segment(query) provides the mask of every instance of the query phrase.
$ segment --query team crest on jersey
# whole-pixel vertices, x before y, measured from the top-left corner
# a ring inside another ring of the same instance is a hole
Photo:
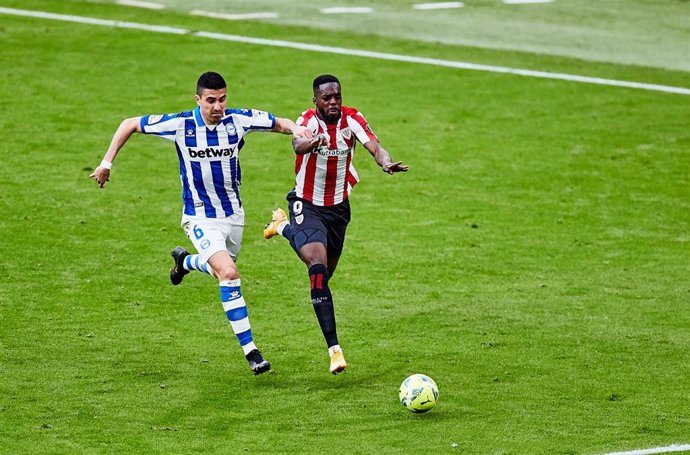
[[[233,136],[237,134],[236,127],[232,124],[227,124],[225,128],[228,135]]]
[[[348,140],[351,139],[351,131],[349,127],[348,127],[341,130],[341,133],[344,138]]]

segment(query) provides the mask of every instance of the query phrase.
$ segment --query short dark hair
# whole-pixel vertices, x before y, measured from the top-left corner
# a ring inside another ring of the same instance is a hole
[[[201,96],[203,89],[217,90],[221,89],[226,88],[226,83],[223,77],[219,74],[215,72],[204,72],[199,78],[197,82],[197,86],[196,91],[197,95]]]
[[[333,83],[338,83],[340,86],[340,82],[339,79],[335,76],[328,74],[324,74],[315,78],[313,82],[313,90],[316,91],[323,84],[330,83],[335,82]]]

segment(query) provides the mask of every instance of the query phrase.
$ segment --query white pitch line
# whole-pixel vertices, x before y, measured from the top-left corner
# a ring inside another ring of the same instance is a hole
[[[629,451],[608,453],[603,455],[649,455],[665,453],[678,452],[690,451],[690,444],[683,444],[679,445],[673,445],[665,447],[660,447],[648,449],[641,449]]]
[[[117,4],[124,5],[122,6],[127,6],[143,8],[156,10],[160,10],[165,8],[164,4],[150,2],[133,0],[117,0]]]
[[[440,2],[436,3],[425,3],[413,4],[411,8],[418,10],[428,10],[445,9],[460,8],[464,6],[464,2]]]
[[[690,95],[690,88],[607,79],[558,73],[476,64],[463,62],[385,53],[278,40],[257,38],[235,35],[205,32],[201,31],[197,32],[180,28],[94,18],[88,17],[24,10],[0,7],[0,14],[5,14],[103,26],[119,28],[138,29],[155,32],[199,37],[219,40],[302,50],[385,60],[438,66],[459,69],[472,70],[541,78],[609,86],[630,88],[686,95]]]
[[[551,3],[555,0],[503,0],[504,5],[505,4],[530,4],[547,3]]]
[[[191,15],[202,16],[212,18],[230,20],[241,20],[264,19],[278,18],[278,13],[272,12],[264,12],[246,13],[230,14],[210,12],[198,10],[189,11]]]
[[[324,14],[348,14],[352,13],[357,14],[364,14],[373,12],[373,9],[369,7],[332,7],[328,8],[323,8],[319,11]]]

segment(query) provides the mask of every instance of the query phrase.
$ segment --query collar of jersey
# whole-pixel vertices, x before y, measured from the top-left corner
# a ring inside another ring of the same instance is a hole
[[[222,123],[224,123],[222,121],[217,124],[213,125],[209,125],[205,124],[205,123],[202,116],[201,115],[199,106],[198,106],[193,110],[195,119],[198,126],[205,126],[210,130],[214,130]]]
[[[194,116],[198,126],[206,126],[202,116],[201,115],[199,106],[197,106],[194,110]]]

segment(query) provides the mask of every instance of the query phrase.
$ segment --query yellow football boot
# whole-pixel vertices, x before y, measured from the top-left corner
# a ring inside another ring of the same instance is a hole
[[[334,349],[330,357],[331,361],[330,366],[330,372],[335,375],[346,370],[347,366],[342,350],[338,348]]]
[[[272,212],[272,219],[270,223],[266,224],[263,231],[263,235],[264,239],[269,239],[279,234],[278,233],[277,228],[283,223],[288,223],[286,214],[284,210],[279,208]]]

